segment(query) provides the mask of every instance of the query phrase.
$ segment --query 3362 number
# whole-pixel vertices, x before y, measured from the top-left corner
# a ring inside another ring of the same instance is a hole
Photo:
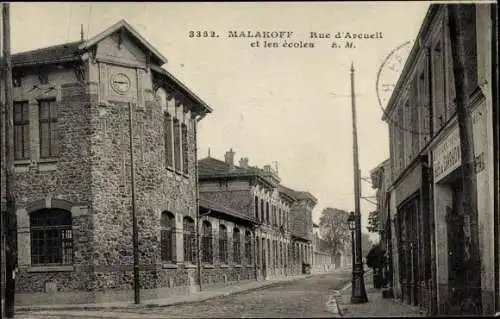
[[[217,33],[214,31],[190,31],[189,30],[188,35],[190,38],[200,38],[219,37]]]

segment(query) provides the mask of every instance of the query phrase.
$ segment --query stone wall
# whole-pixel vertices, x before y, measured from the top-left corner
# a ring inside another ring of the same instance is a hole
[[[136,172],[135,177],[136,214],[138,227],[139,259],[141,269],[141,284],[143,289],[167,287],[173,282],[175,286],[188,285],[191,271],[187,270],[181,266],[175,270],[162,268],[160,242],[160,222],[161,212],[166,211],[173,212],[182,230],[182,220],[184,216],[190,216],[195,219],[196,190],[195,175],[195,152],[194,120],[190,118],[186,119],[188,134],[189,173],[185,174],[167,169],[165,164],[163,112],[157,101],[146,101],[145,109],[132,105],[134,163]],[[95,106],[92,142],[92,190],[95,195],[93,203],[96,241],[100,243],[94,254],[93,264],[101,266],[103,278],[96,278],[96,284],[101,289],[120,289],[131,285],[130,273],[133,263],[131,206],[132,200],[130,166],[128,106],[120,103],[113,103],[107,106]],[[178,259],[178,263],[183,263],[183,259]],[[129,271],[120,271],[124,267]]]
[[[89,106],[94,96],[88,94],[84,85],[76,83],[60,85],[61,94],[57,101],[59,152],[57,159],[39,159],[38,124],[38,104],[36,100],[30,100],[30,134],[31,140],[30,159],[26,161],[16,161],[16,183],[15,187],[18,229],[18,254],[19,272],[16,278],[16,291],[21,292],[40,292],[53,290],[62,291],[74,289],[87,289],[91,277],[88,273],[72,271],[79,267],[90,264],[92,256],[93,239],[92,232],[92,220],[87,214],[89,204],[91,200],[90,183],[89,142],[88,124],[90,120]],[[46,273],[41,269],[34,269],[31,264],[29,228],[29,213],[35,213],[38,209],[56,207],[72,211],[73,233],[74,268],[62,271]]]

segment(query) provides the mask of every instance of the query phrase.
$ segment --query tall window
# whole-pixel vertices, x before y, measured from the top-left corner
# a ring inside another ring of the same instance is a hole
[[[189,157],[188,156],[188,140],[187,127],[186,123],[181,125],[182,137],[182,151],[183,165],[182,169],[184,174],[188,174]]]
[[[228,255],[227,246],[228,245],[227,230],[226,226],[221,224],[220,226],[219,224],[219,258],[221,263],[223,263],[227,264],[228,259]]]
[[[252,262],[252,243],[252,236],[250,231],[246,231],[245,234],[245,260],[247,264],[251,264]]]
[[[398,150],[397,154],[398,160],[398,171],[400,171],[404,166],[405,161],[404,160],[405,141],[404,136],[404,130],[402,130],[401,126],[403,125],[404,115],[403,111],[403,107],[400,106],[397,112],[397,123],[399,123],[399,127],[397,128],[397,132]]]
[[[204,221],[202,225],[202,262],[207,263],[212,263],[213,259],[213,255],[212,234],[212,227],[209,221]]]
[[[261,204],[260,215],[262,223],[265,219],[265,205],[263,200],[262,198],[260,202]]]
[[[233,231],[233,259],[234,263],[239,264],[241,264],[241,237],[240,232],[238,228],[234,228]]]
[[[276,267],[278,268],[280,264],[278,263],[280,263],[279,258],[279,242],[275,240],[275,251]]]
[[[269,204],[270,203],[266,202],[266,220],[267,224],[270,224],[270,217]]]
[[[60,209],[43,209],[30,214],[30,221],[31,251],[31,261],[32,265],[71,265],[73,262],[72,227],[71,212]]]
[[[254,201],[255,216],[256,220],[259,220],[259,200],[257,196],[255,196]]]
[[[28,102],[15,102],[14,105],[14,155],[16,160],[21,159],[25,159],[29,158],[30,139],[29,128],[29,106]]]
[[[423,70],[419,73],[418,80],[418,94],[419,116],[419,120],[420,130],[422,133],[420,136],[420,150],[424,147],[430,139],[430,132],[431,134],[430,125],[430,117],[428,95],[428,83],[425,70]],[[425,64],[424,62],[424,67],[427,68],[427,60]]]
[[[165,148],[166,166],[169,167],[173,167],[173,137],[172,118],[170,114],[169,113],[165,113],[164,118],[164,136]]]
[[[175,249],[175,217],[172,213],[168,212],[163,212],[161,216],[161,255],[162,261],[168,261],[173,262],[175,259],[175,253],[174,255]]]
[[[53,157],[57,156],[57,121],[56,100],[44,100],[39,102],[39,115],[40,137],[40,158],[46,158]]]
[[[420,139],[421,130],[419,124],[419,109],[420,105],[418,103],[418,76],[416,76],[412,82],[411,91],[411,126],[412,134],[411,141],[412,155],[413,157],[417,155],[420,150],[419,145],[420,147],[420,143],[419,137]]]
[[[273,209],[274,223],[275,226],[278,226],[278,214],[277,207],[273,205]]]
[[[173,144],[174,150],[174,166],[176,171],[181,171],[181,140],[180,123],[178,119],[174,117],[173,125],[174,133],[173,131],[174,137],[174,146]]]
[[[444,52],[442,43],[441,41],[435,45],[432,54],[432,69],[433,87],[433,91],[432,98],[433,96],[434,128],[434,132],[438,131],[441,126],[443,126],[446,120],[446,108],[445,104],[446,100],[445,81],[445,67]]]
[[[184,238],[183,242],[184,246],[184,261],[187,262],[194,263],[196,259],[196,243],[195,224],[193,219],[189,217],[184,217],[183,224],[183,232]]]

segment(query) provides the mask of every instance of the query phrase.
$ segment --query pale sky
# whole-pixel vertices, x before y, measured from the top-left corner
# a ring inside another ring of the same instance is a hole
[[[318,222],[321,211],[328,206],[350,211],[354,209],[352,151],[352,131],[349,69],[352,61],[356,70],[356,99],[360,166],[363,177],[369,177],[369,171],[389,156],[387,125],[381,120],[382,111],[378,103],[375,87],[377,72],[386,56],[396,47],[416,37],[430,2],[337,2],[157,3],[69,3],[11,3],[12,51],[16,52],[78,40],[82,23],[86,38],[94,36],[123,18],[168,59],[167,69],[215,110],[201,122],[198,130],[199,158],[206,157],[210,147],[211,156],[223,160],[225,151],[233,147],[236,162],[242,157],[248,157],[250,165],[262,166],[277,161],[282,182],[287,187],[310,192],[319,199],[313,214],[313,221]],[[250,48],[251,39],[227,38],[229,30],[270,31],[292,31],[292,42],[314,42],[314,48],[262,48]],[[364,39],[353,41],[357,48],[331,48],[331,39],[311,40],[309,32],[334,33],[339,32],[368,33],[381,32],[382,39]],[[214,30],[220,38],[188,38],[190,30]],[[367,225],[368,213],[376,207],[362,200],[363,225]],[[369,183],[362,181],[362,196],[373,196],[375,192]]]

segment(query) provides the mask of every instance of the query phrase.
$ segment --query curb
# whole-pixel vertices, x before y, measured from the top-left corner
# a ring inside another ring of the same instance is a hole
[[[36,306],[30,307],[23,306],[15,308],[15,311],[23,312],[36,311],[57,311],[78,310],[82,311],[91,310],[97,310],[106,311],[120,309],[134,309],[161,308],[188,304],[207,301],[208,300],[225,297],[242,293],[249,292],[279,285],[288,282],[310,278],[316,274],[311,274],[303,277],[280,280],[273,282],[266,282],[262,285],[257,287],[251,287],[246,289],[242,289],[238,291],[223,292],[218,294],[214,292],[214,295],[204,297],[194,300],[184,300],[167,304],[157,304],[153,303],[139,304],[127,304],[119,306],[98,306],[100,305],[92,306],[93,305],[85,306],[75,306],[69,305],[66,307],[55,308],[49,309],[50,305],[39,307]]]
[[[342,294],[348,289],[352,287],[352,281],[351,281],[348,283],[343,287],[339,290],[337,290],[334,292],[334,296],[337,309],[337,314],[339,317],[343,317],[342,311],[339,305],[338,299],[341,298]],[[369,270],[364,271],[363,276],[364,277],[369,274],[371,273],[371,269],[367,269]]]

